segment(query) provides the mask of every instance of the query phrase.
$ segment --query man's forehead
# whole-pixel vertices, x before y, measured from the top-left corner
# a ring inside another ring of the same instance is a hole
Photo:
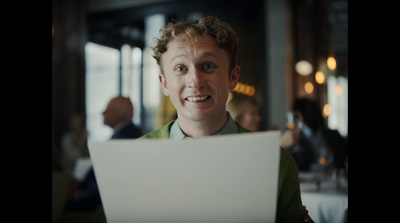
[[[169,42],[167,46],[167,50],[172,47],[174,48],[183,49],[189,46],[190,47],[200,47],[198,46],[205,47],[218,47],[215,39],[209,35],[204,36],[200,36],[195,39],[197,40],[190,39],[187,37],[183,35],[173,39]]]
[[[203,57],[214,57],[218,58],[218,54],[223,53],[224,49],[218,47],[215,39],[210,36],[206,36],[202,37],[199,37],[197,43],[192,43],[186,39],[182,38],[175,39],[169,42],[167,50],[164,54],[168,54],[168,57],[172,57],[173,59],[177,58],[184,57],[189,53],[194,53],[198,56]]]

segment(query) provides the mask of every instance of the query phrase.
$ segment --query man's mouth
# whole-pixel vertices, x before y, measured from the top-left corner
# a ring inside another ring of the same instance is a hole
[[[211,97],[209,96],[197,96],[193,97],[187,97],[186,99],[191,102],[203,101]]]

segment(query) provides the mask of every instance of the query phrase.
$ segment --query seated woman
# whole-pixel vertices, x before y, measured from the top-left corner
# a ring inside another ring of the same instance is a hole
[[[259,112],[261,106],[259,102],[253,97],[248,96],[242,94],[232,93],[232,98],[227,104],[227,109],[230,113],[233,119],[245,128],[254,132],[258,131],[261,120],[261,117]]]

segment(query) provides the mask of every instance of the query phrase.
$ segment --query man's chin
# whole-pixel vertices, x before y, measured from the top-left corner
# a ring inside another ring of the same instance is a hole
[[[192,110],[186,111],[185,116],[184,114],[185,119],[193,121],[203,121],[207,120],[210,116],[209,112],[203,110],[195,109],[197,110]]]

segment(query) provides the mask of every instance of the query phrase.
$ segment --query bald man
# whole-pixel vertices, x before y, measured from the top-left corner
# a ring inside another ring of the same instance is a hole
[[[121,96],[116,97],[111,99],[108,104],[106,109],[103,113],[104,118],[103,120],[105,125],[109,126],[113,128],[114,132],[111,139],[134,138],[138,138],[142,135],[141,130],[134,125],[132,121],[133,115],[133,105],[129,98]]]

